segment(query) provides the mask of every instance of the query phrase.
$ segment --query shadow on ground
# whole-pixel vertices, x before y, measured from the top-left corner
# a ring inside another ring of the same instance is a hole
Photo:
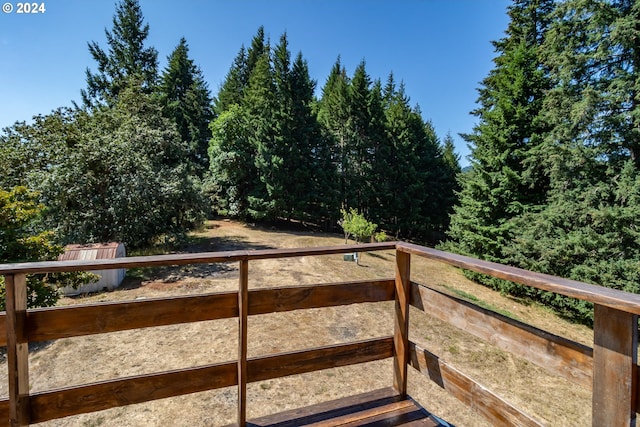
[[[143,281],[158,281],[166,283],[171,283],[190,278],[206,279],[234,273],[238,270],[237,262],[229,263],[194,264],[190,265],[140,268],[128,269],[126,279],[118,289],[133,289],[141,286]],[[190,236],[188,241],[177,253],[193,253],[216,252],[243,250],[251,250],[274,249],[274,246],[256,244],[247,242],[245,238],[238,236],[212,237],[195,236]]]

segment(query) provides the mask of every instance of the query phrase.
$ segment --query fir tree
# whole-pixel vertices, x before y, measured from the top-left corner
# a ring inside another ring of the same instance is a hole
[[[509,9],[511,21],[506,32],[506,37],[494,43],[498,56],[494,59],[495,67],[483,81],[478,102],[481,106],[472,113],[480,119],[472,134],[463,136],[470,143],[472,151],[470,156],[472,171],[462,176],[459,205],[455,209],[449,231],[456,251],[494,261],[503,261],[505,256],[503,249],[513,237],[514,229],[511,219],[544,203],[548,182],[544,179],[530,179],[539,176],[532,172],[529,163],[532,154],[549,128],[540,117],[546,90],[550,87],[548,77],[541,64],[539,48],[544,39],[547,23],[547,15],[553,3],[549,0],[518,0]]]
[[[235,58],[231,67],[224,80],[214,101],[214,110],[216,115],[220,115],[229,109],[231,105],[241,105],[245,89],[248,84],[248,74],[247,53],[243,45]]]
[[[319,102],[318,111],[318,120],[323,130],[323,137],[329,148],[330,154],[337,176],[338,208],[347,206],[346,197],[348,181],[347,122],[349,117],[348,98],[349,79],[338,57],[328,77],[322,90],[322,96]]]
[[[98,65],[98,70],[95,74],[86,69],[87,89],[81,91],[84,107],[93,107],[100,104],[114,105],[120,92],[129,84],[128,79],[134,76],[146,94],[154,90],[157,79],[157,51],[151,47],[144,48],[144,44],[149,32],[149,24],[144,24],[144,20],[138,0],[122,0],[116,7],[112,31],[105,30],[108,47],[108,51],[103,50],[97,42],[89,42],[89,52]]]
[[[273,153],[283,160],[283,168],[276,171],[280,173],[272,178],[281,181],[280,187],[284,190],[282,194],[271,194],[272,198],[280,199],[282,207],[281,215],[289,219],[294,218],[303,220],[308,218],[308,213],[313,212],[312,204],[319,206],[318,194],[327,194],[327,191],[317,188],[319,167],[313,151],[318,149],[320,134],[317,121],[311,110],[315,85],[308,73],[308,66],[300,52],[292,65],[286,33],[281,36],[279,44],[274,48],[273,61],[274,79],[277,103],[276,120],[277,131]],[[322,212],[316,212],[315,221]]]
[[[556,10],[544,46],[544,57],[555,83],[545,99],[544,118],[553,127],[537,150],[538,167],[549,180],[549,189],[546,204],[537,211],[529,212],[513,220],[520,233],[504,251],[510,262],[523,267],[547,273],[634,292],[640,291],[637,285],[640,275],[640,240],[637,231],[637,219],[640,215],[636,200],[640,190],[638,130],[639,125],[638,90],[640,59],[637,40],[640,7],[636,1],[601,1],[587,2],[571,0],[560,4]],[[592,321],[592,307],[575,300],[538,292],[531,295],[524,289],[516,291],[538,298],[569,316],[588,323]]]
[[[263,54],[258,60],[252,72],[243,103],[247,118],[249,142],[256,148],[255,164],[258,174],[259,181],[252,191],[249,197],[249,207],[251,216],[256,219],[274,219],[282,208],[282,200],[274,196],[284,193],[283,183],[280,177],[285,170],[283,157],[278,151],[276,114],[277,108],[275,93],[275,87],[269,54]]]
[[[552,122],[556,130],[556,140],[579,139],[585,144],[598,147],[599,152],[609,160],[624,163],[628,157],[640,166],[640,86],[640,45],[637,40],[640,29],[640,3],[631,0],[611,1],[600,0],[589,2],[570,0],[560,4],[557,10],[553,26],[545,46],[545,58],[558,82],[548,98],[546,119]]]
[[[461,172],[460,159],[460,155],[456,153],[455,148],[454,140],[450,133],[447,133],[444,139],[443,144],[443,158],[448,167],[448,170],[452,173],[452,177],[451,181],[455,181],[455,177]]]
[[[335,170],[332,165],[329,148],[322,136],[321,129],[312,108],[316,83],[309,76],[308,64],[303,58],[302,53],[298,53],[293,63],[291,74],[291,93],[293,125],[291,130],[292,154],[290,171],[295,171],[295,178],[288,187],[288,191],[294,195],[292,207],[296,217],[303,219],[307,218],[315,222],[329,221],[337,216],[337,201],[335,189]]]
[[[363,60],[356,68],[350,82],[348,90],[348,102],[347,137],[345,143],[346,164],[345,174],[347,181],[347,185],[345,189],[345,198],[347,207],[354,207],[361,212],[366,212],[372,204],[372,172],[376,139],[381,137],[379,128],[374,129],[373,125],[383,121],[380,117],[373,116],[382,114],[381,108],[372,108],[373,91],[371,89],[371,80],[366,70],[365,63]]]
[[[207,152],[211,135],[209,128],[209,124],[213,116],[210,93],[201,71],[189,57],[189,50],[186,40],[182,38],[179,44],[168,58],[168,64],[161,77],[159,88],[164,108],[164,114],[175,122],[182,139],[190,146],[191,159],[198,169],[198,174],[201,175],[208,167],[209,160]]]

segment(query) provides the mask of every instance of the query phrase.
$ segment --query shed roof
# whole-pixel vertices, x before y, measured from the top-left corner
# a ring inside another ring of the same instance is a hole
[[[118,248],[123,244],[116,242],[111,242],[107,243],[87,244],[74,244],[65,246],[65,252],[58,257],[58,260],[62,261],[73,260],[84,260],[107,259],[113,259],[118,257]]]

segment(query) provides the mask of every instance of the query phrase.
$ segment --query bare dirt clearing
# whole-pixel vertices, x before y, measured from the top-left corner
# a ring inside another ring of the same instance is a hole
[[[33,391],[62,387],[133,375],[235,360],[237,355],[237,318],[57,340],[30,354],[30,382]],[[567,426],[590,425],[591,395],[589,391],[545,373],[543,369],[502,351],[449,325],[412,310],[411,315],[412,339],[499,395],[548,425]],[[393,334],[392,303],[377,303],[254,316],[249,319],[249,357]],[[393,385],[391,360],[357,365],[250,384],[248,406],[250,418]],[[236,389],[228,388],[87,414],[41,424],[51,426],[222,426],[235,422]],[[253,261],[249,265],[249,287],[254,288],[335,282],[349,280],[393,277],[394,253],[388,251],[362,255],[360,267],[338,255]],[[59,303],[67,305],[235,290],[238,284],[237,264],[218,264],[133,271],[122,287],[114,291],[76,298],[65,298]],[[412,262],[412,280],[427,284],[446,287],[449,291],[466,293],[527,323],[591,346],[593,333],[588,328],[567,323],[539,307],[521,305],[488,289],[467,281],[458,270],[438,263],[415,258]],[[211,221],[203,231],[195,234],[188,252],[319,246],[343,244],[345,240],[336,235],[263,229],[228,221]],[[409,391],[426,409],[458,426],[481,426],[487,424],[477,415],[416,372],[410,374]],[[1,369],[1,395],[7,396],[6,367]]]

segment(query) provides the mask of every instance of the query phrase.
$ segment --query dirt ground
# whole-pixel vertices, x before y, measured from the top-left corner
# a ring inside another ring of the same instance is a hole
[[[233,360],[237,358],[237,318],[57,340],[42,346],[30,354],[30,383],[33,392],[128,376]],[[483,385],[544,423],[553,426],[582,426],[591,424],[591,392],[548,374],[543,369],[502,351],[464,332],[412,309],[411,314],[411,338]],[[254,316],[249,319],[249,357],[388,335],[393,331],[391,303],[377,303]],[[391,359],[376,362],[259,382],[248,385],[248,414],[250,418],[393,385]],[[223,426],[235,422],[236,388],[227,388],[71,417],[40,424],[44,426]],[[122,287],[114,291],[60,300],[65,305],[204,293],[237,289],[238,273],[236,263],[130,271]],[[360,266],[343,260],[341,255],[249,262],[249,288],[335,282],[345,280],[392,277],[394,254],[390,251],[363,254]],[[567,323],[543,308],[532,305],[526,306],[467,280],[455,268],[412,257],[412,280],[466,293],[521,320],[551,332],[592,346],[592,332],[586,327]],[[343,244],[345,240],[338,235],[266,229],[223,220],[210,222],[204,230],[194,234],[189,252],[319,246]],[[487,425],[482,418],[421,375],[410,369],[409,393],[429,411],[459,427]],[[6,368],[0,368],[0,395],[6,396]]]

